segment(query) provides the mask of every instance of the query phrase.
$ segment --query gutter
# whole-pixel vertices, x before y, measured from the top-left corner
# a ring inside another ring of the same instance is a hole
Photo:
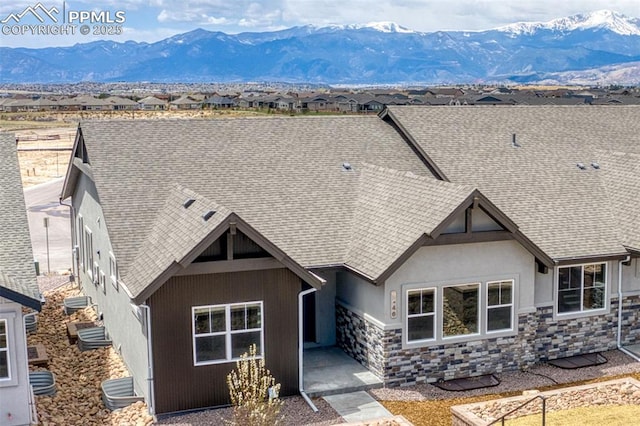
[[[627,255],[625,259],[619,261],[618,268],[618,316],[617,339],[617,349],[633,358],[637,361],[640,361],[640,357],[626,349],[622,345],[622,315],[623,303],[622,280],[622,267],[623,263],[630,261],[632,255]]]
[[[314,412],[318,412],[318,408],[313,403],[304,390],[303,361],[304,338],[303,331],[303,297],[308,294],[315,292],[317,289],[313,287],[312,288],[302,291],[298,294],[298,338],[299,342],[298,353],[299,366],[298,364],[299,374],[299,391],[301,395]]]
[[[148,405],[149,413],[155,417],[155,405],[154,382],[154,376],[152,344],[151,331],[151,324],[150,307],[146,304],[141,304],[137,306],[141,309],[144,309],[145,313],[145,319],[147,334],[148,373],[147,381],[148,383],[148,391],[149,401]]]

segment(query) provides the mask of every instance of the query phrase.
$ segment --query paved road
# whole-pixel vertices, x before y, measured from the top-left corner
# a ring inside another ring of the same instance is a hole
[[[59,199],[64,179],[57,179],[47,183],[28,188],[24,191],[34,257],[39,262],[41,274],[50,272],[60,272],[68,270],[72,267],[70,221],[70,214],[69,207],[60,204]],[[44,226],[44,217],[49,218],[48,236],[49,246],[49,256],[47,256],[47,230]]]

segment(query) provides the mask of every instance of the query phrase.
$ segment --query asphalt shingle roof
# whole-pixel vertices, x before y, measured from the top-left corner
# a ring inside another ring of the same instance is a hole
[[[346,259],[346,265],[355,270],[360,271],[375,279],[388,269],[408,248],[425,234],[430,236],[434,229],[444,221],[474,192],[472,188],[437,180],[431,177],[418,176],[410,172],[401,172],[370,165],[364,165],[361,172],[352,228],[350,232],[352,239]]]
[[[39,310],[41,296],[37,285],[33,259],[33,255],[18,161],[15,136],[7,133],[0,133],[0,288],[0,294],[25,305]]]
[[[150,261],[142,252],[149,249],[149,238],[161,231],[154,226],[158,213],[164,208],[173,184],[178,184],[237,214],[300,265],[309,267],[344,263],[352,241],[351,232],[359,180],[366,163],[428,176],[429,171],[395,130],[377,117],[326,117],[243,118],[210,120],[92,121],[82,123],[81,127],[106,223],[122,277],[136,273],[131,270]],[[345,161],[351,164],[351,171],[343,168]]]
[[[573,106],[503,107],[388,107],[389,116],[401,124],[406,132],[440,169],[449,181],[476,187],[515,222],[523,233],[555,260],[622,254],[626,252],[623,243],[634,244],[640,239],[637,227],[638,195],[640,191],[640,177],[631,159],[640,154],[640,107],[577,107]],[[625,159],[603,154],[602,150],[624,153]],[[603,163],[599,170],[591,166],[592,162]],[[633,199],[619,209],[614,208],[625,200]],[[512,146],[513,133],[519,147]],[[577,166],[578,162],[585,165],[584,171]]]

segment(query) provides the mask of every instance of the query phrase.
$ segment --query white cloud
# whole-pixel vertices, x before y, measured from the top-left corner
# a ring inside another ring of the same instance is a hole
[[[125,34],[130,34],[130,38],[143,40],[158,39],[200,27],[210,30],[231,33],[246,31],[269,31],[301,25],[360,24],[370,22],[393,21],[400,25],[414,30],[428,32],[443,30],[480,30],[493,28],[520,21],[546,21],[561,17],[603,9],[611,9],[633,17],[640,17],[640,0],[539,0],[535,1],[509,0],[340,0],[92,0],[66,0],[67,9],[84,10],[122,10],[126,12]],[[0,20],[11,13],[17,13],[40,1],[47,7],[62,7],[63,0],[17,0],[10,2],[0,2]],[[58,45],[62,38],[49,39],[34,37],[22,40],[0,35],[0,46],[43,46]],[[77,37],[75,42],[86,42],[87,38]]]

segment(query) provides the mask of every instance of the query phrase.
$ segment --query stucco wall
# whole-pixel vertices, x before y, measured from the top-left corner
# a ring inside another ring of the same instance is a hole
[[[131,374],[134,378],[135,388],[138,393],[148,397],[147,371],[147,349],[146,330],[144,324],[135,316],[131,306],[131,300],[122,286],[114,287],[109,278],[109,254],[112,250],[106,223],[98,199],[94,183],[84,175],[80,176],[71,204],[76,208],[76,227],[78,215],[82,214],[84,225],[92,231],[93,239],[94,261],[98,262],[100,270],[104,271],[106,277],[104,291],[100,285],[95,285],[86,273],[80,271],[79,278],[83,293],[91,297],[93,303],[97,304],[96,311],[103,314],[104,323],[113,341],[114,348],[120,352]],[[83,235],[76,232],[76,238]]]
[[[29,402],[30,396],[26,348],[26,338],[21,305],[4,300],[0,298],[0,319],[7,320],[9,344],[10,380],[0,380],[0,425],[14,426],[30,424],[30,409]]]
[[[335,311],[336,289],[336,271],[331,271],[319,273],[326,281],[322,288],[315,293],[316,301],[316,343],[321,346],[331,346],[336,344],[336,316]]]

